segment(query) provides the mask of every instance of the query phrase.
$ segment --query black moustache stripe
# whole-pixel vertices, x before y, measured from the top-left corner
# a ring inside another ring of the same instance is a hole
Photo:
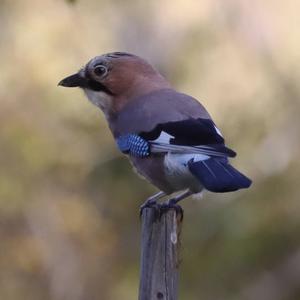
[[[113,96],[114,95],[111,91],[110,89],[109,89],[104,85],[96,81],[91,79],[87,79],[85,84],[85,88],[86,88],[90,89],[94,91],[102,91],[109,95]]]
[[[112,96],[114,95],[111,90],[101,83],[96,81],[91,78],[89,73],[87,72],[85,72],[85,77],[81,85],[81,87],[89,89],[95,91],[100,91],[104,92],[109,95]]]

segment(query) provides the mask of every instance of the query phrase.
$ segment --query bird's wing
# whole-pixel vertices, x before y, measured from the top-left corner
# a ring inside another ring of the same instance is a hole
[[[110,120],[111,129],[115,137],[126,134],[144,132],[151,132],[157,125],[172,122],[181,121],[193,118],[211,119],[210,116],[203,106],[195,99],[187,95],[175,91],[171,89],[163,89],[161,90],[155,91],[139,97],[129,102],[118,114],[118,115]]]
[[[220,132],[215,125],[212,120],[199,118],[195,119],[191,118],[186,120],[158,124],[150,131],[144,131],[132,134],[121,135],[117,140],[120,150],[123,152],[142,157],[150,155],[152,153],[164,153],[168,152],[180,154],[198,154],[205,155],[209,157],[233,157],[236,155],[234,151],[228,148],[224,144],[224,140]]]
[[[237,154],[234,151],[226,147],[224,143],[224,139],[219,130],[213,122],[212,120],[199,118],[197,119],[189,119],[181,121],[158,124],[152,131],[139,133],[141,137],[148,141],[151,147],[151,152],[166,152],[181,153],[185,154],[190,153],[201,154],[210,156],[233,157]]]
[[[225,147],[223,138],[220,132],[215,125],[205,108],[195,99],[187,95],[175,91],[171,89],[162,89],[139,97],[132,101],[120,111],[117,117],[111,120],[111,128],[121,151],[140,156],[146,156],[151,153],[166,152],[197,154],[216,156],[230,157],[235,156],[235,152]]]

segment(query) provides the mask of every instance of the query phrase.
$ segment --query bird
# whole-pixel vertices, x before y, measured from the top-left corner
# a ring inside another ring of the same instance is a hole
[[[231,192],[250,187],[252,181],[231,165],[229,159],[236,156],[236,152],[226,146],[224,138],[222,134],[203,105],[193,97],[175,90],[164,76],[146,60],[136,55],[125,52],[111,52],[93,58],[77,72],[61,80],[58,85],[65,87],[78,87],[82,89],[90,102],[102,110],[119,150],[127,156],[138,173],[156,187],[159,191],[148,198],[140,208],[156,206],[161,198],[168,197],[163,203],[168,207],[177,206],[178,202],[192,195],[201,193],[205,190],[217,193]]]

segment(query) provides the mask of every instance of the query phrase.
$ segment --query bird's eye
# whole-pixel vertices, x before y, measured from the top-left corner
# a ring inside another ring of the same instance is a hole
[[[105,75],[107,72],[108,71],[106,67],[102,65],[97,65],[99,66],[95,66],[94,71],[94,72],[96,75],[101,77]]]

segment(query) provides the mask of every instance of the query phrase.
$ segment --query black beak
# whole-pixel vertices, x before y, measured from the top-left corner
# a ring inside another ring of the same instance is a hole
[[[114,95],[107,87],[102,84],[101,83],[89,78],[87,75],[87,77],[83,77],[78,73],[72,75],[65,78],[58,83],[58,86],[69,87],[79,87],[92,90],[95,91],[102,91],[110,95]]]
[[[75,74],[74,74],[65,78],[58,83],[59,86],[68,87],[81,87],[85,86],[85,84],[86,80],[77,73]]]

